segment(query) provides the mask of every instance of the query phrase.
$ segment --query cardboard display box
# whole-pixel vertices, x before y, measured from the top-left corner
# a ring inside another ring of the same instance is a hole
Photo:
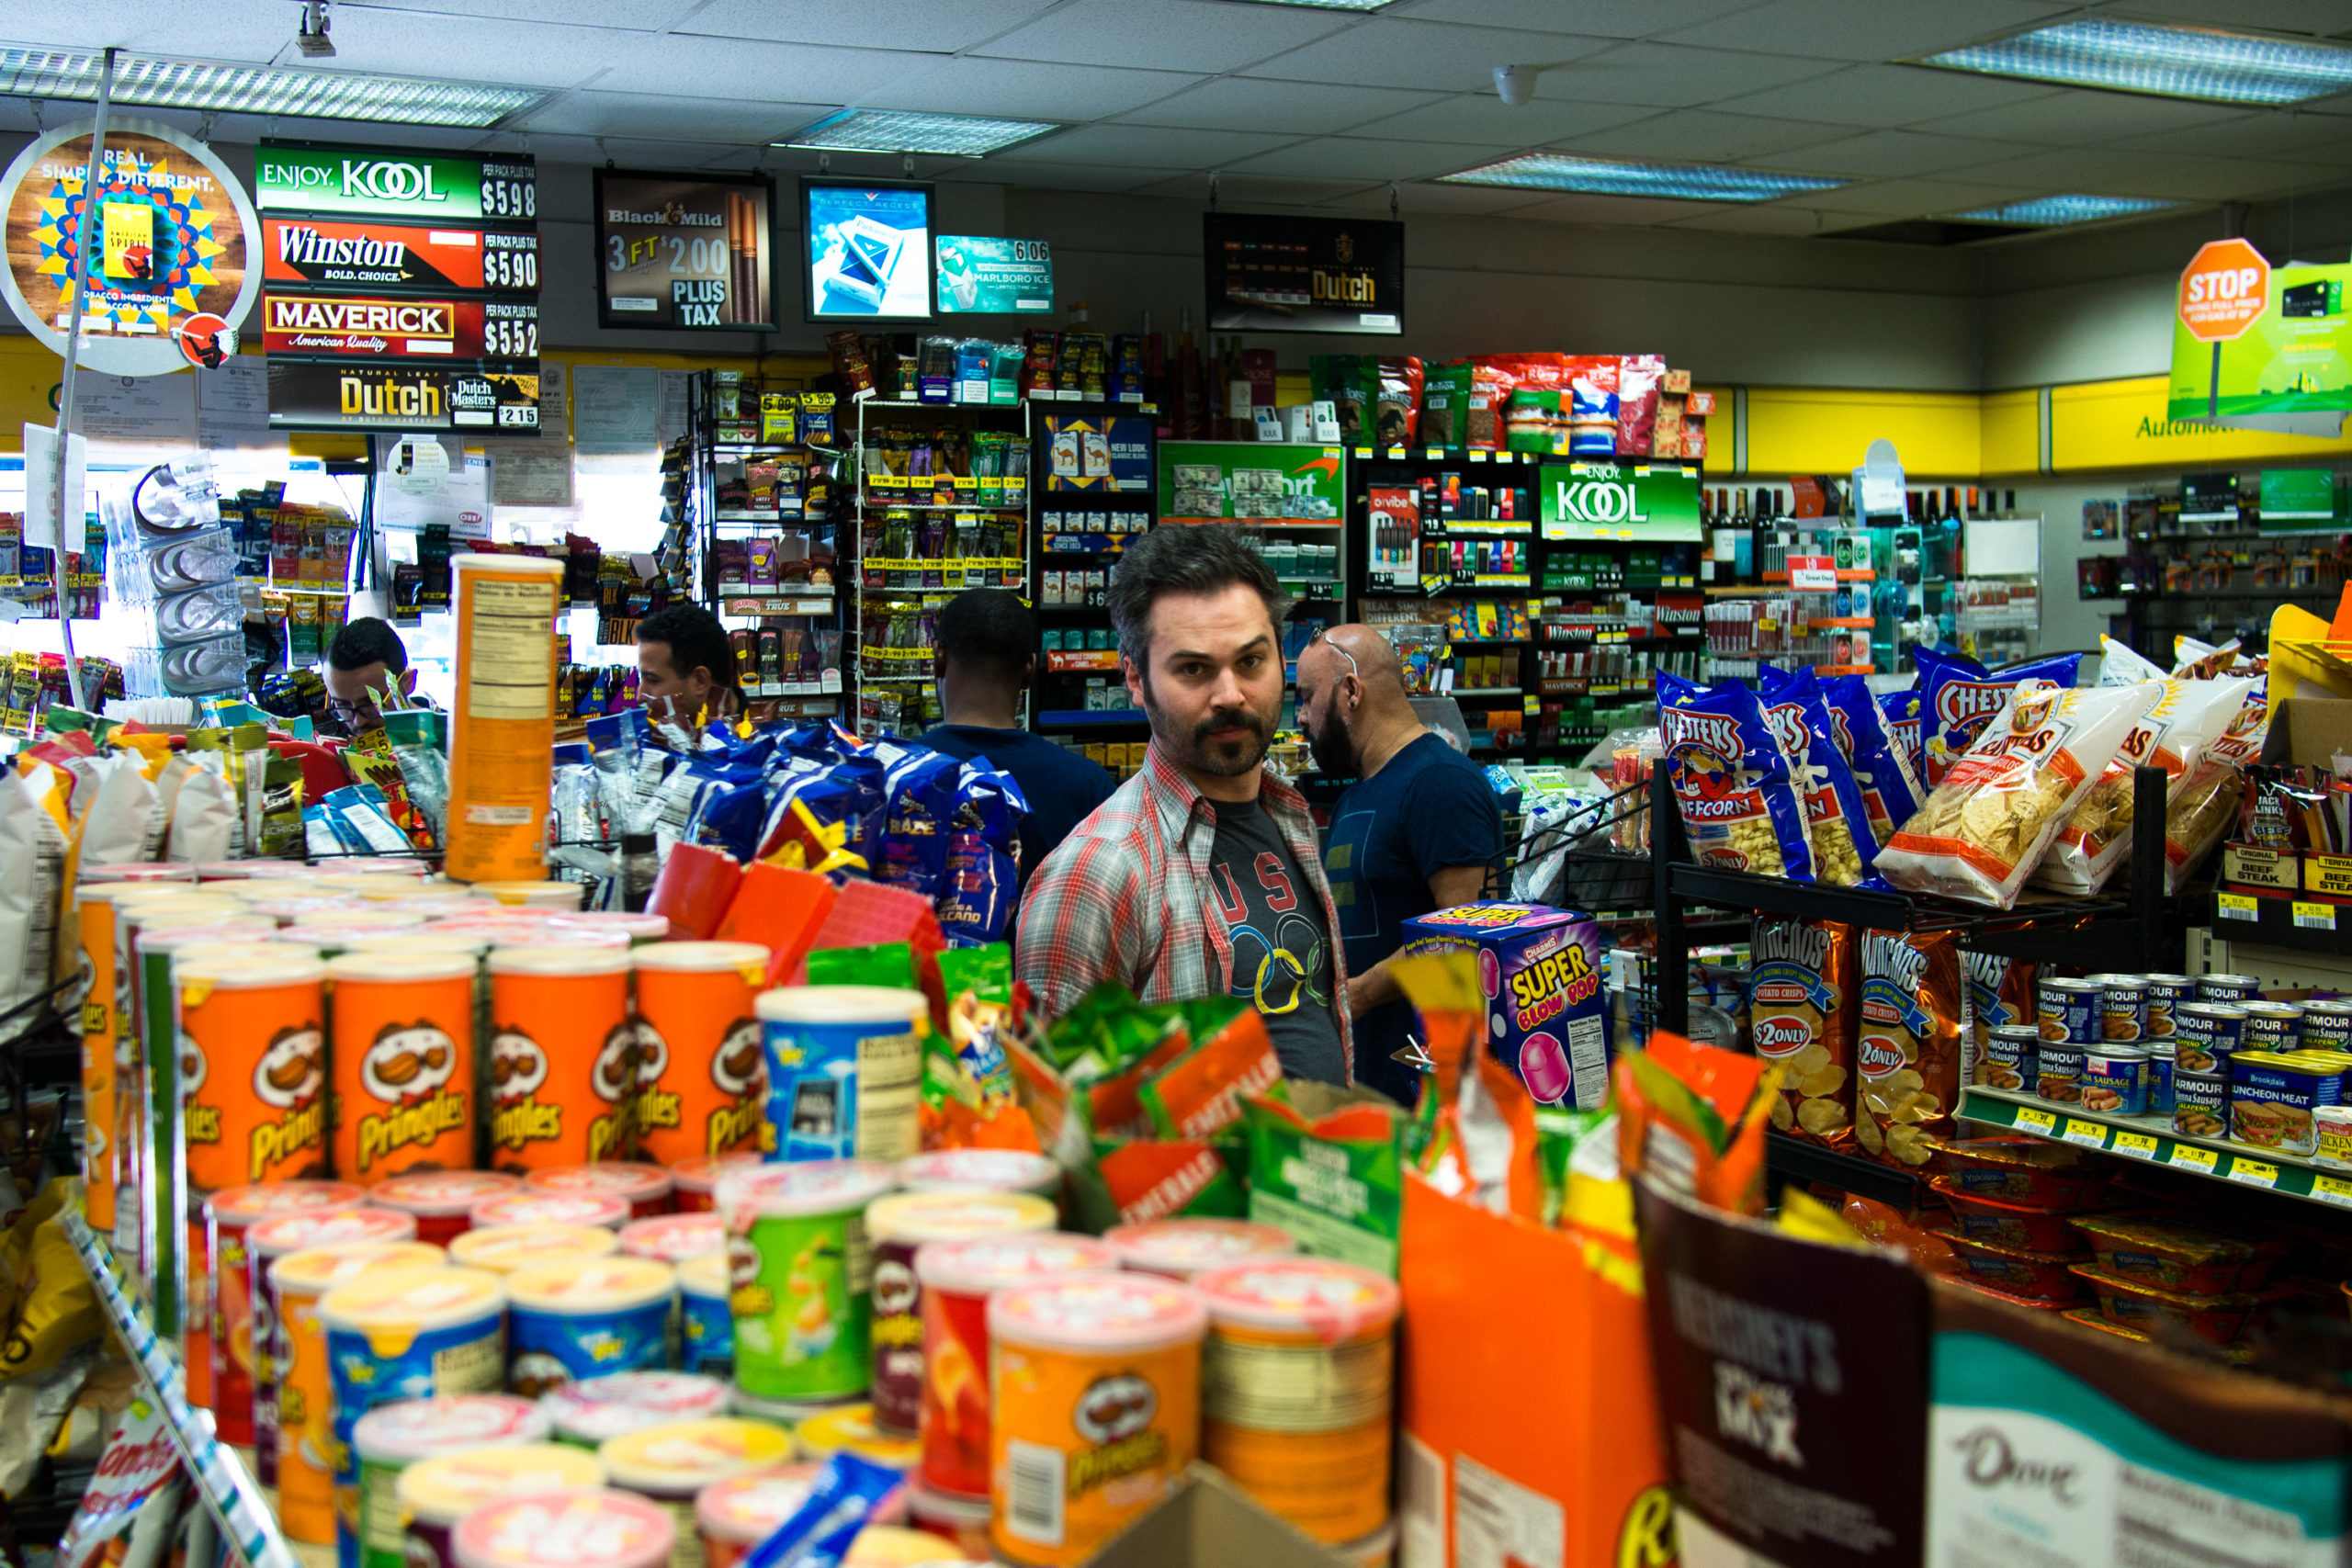
[[[1217,1470],[1204,1464],[1194,1464],[1157,1507],[1113,1540],[1087,1564],[1087,1568],[1351,1568],[1348,1558],[1318,1543],[1264,1508]]]

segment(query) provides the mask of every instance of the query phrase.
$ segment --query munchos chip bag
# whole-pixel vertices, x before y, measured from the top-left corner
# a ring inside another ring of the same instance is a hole
[[[2026,880],[2105,763],[2154,698],[2152,686],[2076,689],[2033,682],[2019,685],[1966,756],[1951,769],[1918,814],[1891,840],[1875,863],[1888,882],[1905,888],[2011,908]]]
[[[1788,759],[1774,738],[1756,694],[1734,683],[1709,689],[1661,671],[1658,677],[1661,736],[1679,809],[1694,860],[1705,866],[1811,881],[1814,864],[1802,795],[1795,786]]]
[[[1758,1055],[1786,1069],[1781,1090],[1770,1109],[1773,1127],[1826,1146],[1842,1146],[1853,1138],[1854,1046],[1857,1005],[1855,931],[1849,924],[1760,914],[1755,921],[1752,942],[1751,1033]]]
[[[1915,748],[1897,738],[1896,726],[1870,691],[1863,675],[1834,676],[1820,684],[1834,741],[1852,772],[1877,844],[1882,847],[1900,824],[1908,820],[1927,796],[1912,761]],[[1917,726],[1914,716],[1911,733],[1916,742]]]
[[[1906,932],[1864,930],[1859,937],[1861,981],[1857,1052],[1856,1136],[1864,1152],[1883,1163],[1905,1168],[1923,1167],[1936,1152],[1928,1136],[1950,1133],[1961,1085],[1961,1038],[1965,996],[1955,937],[1950,932]]]
[[[1830,716],[1823,704],[1817,681],[1809,670],[1789,674],[1768,665],[1764,668],[1762,703],[1767,720],[1790,761],[1792,774],[1804,798],[1808,833],[1816,881],[1836,886],[1853,886],[1864,882],[1867,873],[1860,846],[1878,847],[1867,808],[1849,765],[1832,739]]]
[[[2045,681],[2064,688],[2074,686],[2081,655],[2069,653],[2025,662],[1991,673],[1972,659],[1923,647],[1916,651],[1922,726],[1923,781],[1932,789],[1969,750],[2002,709],[2013,689],[2027,680]]]

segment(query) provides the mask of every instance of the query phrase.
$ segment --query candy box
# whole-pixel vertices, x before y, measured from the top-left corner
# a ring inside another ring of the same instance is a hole
[[[1490,901],[1464,905],[1403,921],[1403,953],[1415,954],[1475,951],[1487,1007],[1489,1044],[1498,1058],[1516,1070],[1532,1098],[1544,1104],[1596,1110],[1608,1095],[1610,1042],[1597,924],[1585,915],[1530,903]]]
[[[1971,1236],[1960,1232],[1945,1232],[1970,1280],[2017,1295],[2041,1301],[2070,1302],[2080,1293],[2080,1284],[2069,1269],[2070,1254],[2032,1252]]]

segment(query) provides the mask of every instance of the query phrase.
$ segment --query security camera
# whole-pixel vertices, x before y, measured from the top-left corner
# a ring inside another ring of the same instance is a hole
[[[329,36],[330,25],[327,14],[327,0],[303,0],[301,18],[298,25],[297,45],[300,53],[308,59],[334,58],[337,52]]]
[[[1532,96],[1538,73],[1537,67],[1526,65],[1506,65],[1495,67],[1493,73],[1498,94],[1506,105],[1515,107],[1523,105]]]

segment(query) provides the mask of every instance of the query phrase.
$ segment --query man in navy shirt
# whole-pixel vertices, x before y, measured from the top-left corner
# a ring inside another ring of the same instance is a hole
[[[1500,806],[1482,772],[1418,718],[1406,691],[1401,665],[1391,645],[1374,627],[1343,624],[1309,644],[1297,662],[1297,715],[1317,765],[1329,774],[1357,778],[1333,807],[1324,862],[1345,945],[1358,1077],[1409,1106],[1417,1096],[1419,1074],[1393,1060],[1414,1027],[1414,1015],[1384,963],[1400,948],[1403,920],[1478,899],[1502,852]]]
[[[1035,678],[1038,635],[1034,616],[1015,594],[1001,589],[972,589],[951,599],[936,616],[936,676],[944,722],[922,737],[924,745],[966,761],[980,756],[1015,779],[1031,808],[1020,829],[1022,886],[1075,827],[1113,794],[1117,784],[1103,767],[1020,727],[1019,700]]]

